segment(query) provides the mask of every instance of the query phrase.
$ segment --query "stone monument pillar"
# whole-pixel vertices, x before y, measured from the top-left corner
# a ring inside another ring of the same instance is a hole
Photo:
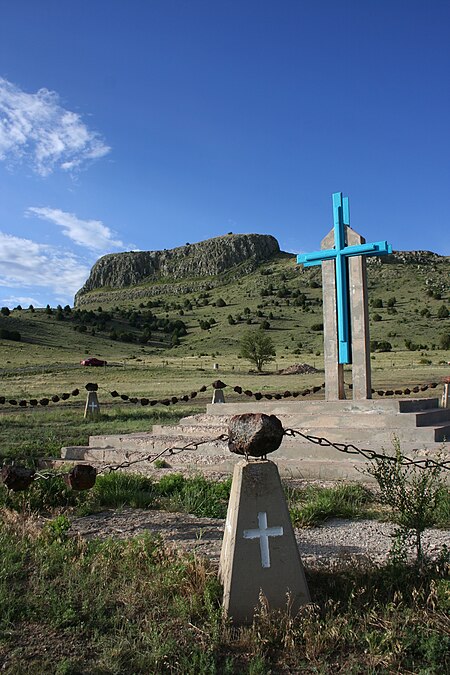
[[[362,256],[349,258],[348,267],[350,310],[350,327],[352,347],[352,368],[353,400],[371,399],[371,375],[369,317],[368,308],[366,259]],[[344,365],[339,362],[339,352],[336,304],[336,281],[335,262],[331,260],[322,261],[324,337],[325,394],[326,400],[336,400],[345,399],[344,384]],[[345,228],[347,246],[358,245],[366,243],[364,238],[349,227]],[[332,230],[321,242],[321,249],[329,249],[334,247],[334,231]]]
[[[305,576],[277,467],[272,461],[250,461],[242,460],[235,466],[221,553],[219,575],[224,587],[223,608],[235,624],[251,623],[255,612],[263,599],[270,609],[286,610],[295,615],[301,606],[310,602],[310,597]]]
[[[339,400],[345,398],[344,387],[344,364],[352,364],[353,388],[353,399],[360,400],[371,398],[370,349],[366,271],[365,257],[391,254],[392,248],[385,240],[367,244],[363,238],[349,227],[349,203],[347,197],[343,198],[342,193],[333,193],[333,208],[334,228],[321,243],[321,251],[297,256],[297,261],[306,267],[321,264],[323,281],[324,341],[324,347],[326,400]]]
[[[88,393],[85,407],[84,418],[88,418],[93,419],[99,415],[100,411],[100,407],[96,391],[88,391]]]

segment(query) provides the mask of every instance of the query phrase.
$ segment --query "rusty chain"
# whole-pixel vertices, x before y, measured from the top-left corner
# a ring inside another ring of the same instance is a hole
[[[138,463],[147,461],[151,463],[164,456],[173,456],[187,450],[197,450],[202,445],[219,441],[228,441],[228,434],[221,434],[218,436],[213,438],[200,441],[191,442],[183,446],[172,446],[163,450],[155,455],[151,454],[144,457],[133,460],[125,460],[119,464],[113,465],[113,464],[102,467],[98,472],[99,475],[107,471],[110,473],[123,468],[127,468]]]
[[[151,399],[147,397],[135,397],[120,393],[115,390],[110,391],[104,387],[99,387],[98,383],[87,383],[84,388],[88,391],[95,391],[102,390],[113,398],[120,398],[123,402],[145,406],[163,405],[168,406],[183,402],[187,402],[196,398],[198,394],[206,392],[209,388],[220,389],[230,388],[239,395],[244,395],[259,401],[263,399],[270,400],[279,400],[287,398],[305,397],[317,393],[325,388],[325,383],[298,391],[270,392],[255,392],[237,385],[229,385],[217,380],[207,385],[204,385],[197,390],[186,394],[175,396],[170,396],[160,399]],[[39,406],[46,407],[51,403],[55,404],[66,401],[71,397],[78,397],[81,390],[77,388],[69,393],[58,394],[38,399],[17,399],[0,396],[0,406],[5,404],[23,409],[32,408]],[[414,394],[438,387],[442,383],[432,382],[401,389],[372,389],[372,393],[381,396],[398,396]],[[345,383],[351,390],[352,384]]]
[[[396,456],[386,455],[372,450],[359,448],[353,444],[339,443],[332,442],[323,437],[318,437],[303,433],[302,431],[289,428],[284,430],[284,435],[294,437],[299,436],[317,445],[324,447],[332,447],[339,452],[351,455],[360,455],[371,461],[375,459],[386,459],[393,462],[399,461]],[[423,469],[433,467],[438,467],[446,470],[450,470],[450,460],[439,461],[429,458],[422,458],[415,460],[400,454],[400,463],[404,466],[416,466]]]
[[[158,453],[149,455],[132,460],[126,460],[117,464],[105,465],[98,471],[89,464],[76,464],[70,471],[62,473],[49,470],[37,471],[19,466],[4,464],[1,469],[1,475],[4,485],[14,491],[21,491],[27,489],[34,481],[56,478],[62,478],[72,489],[81,490],[92,488],[98,475],[109,473],[130,467],[143,462],[153,463],[158,459],[165,456],[173,456],[188,450],[196,450],[203,445],[216,442],[225,442],[230,439],[228,434],[221,434],[215,437],[199,441],[193,441],[182,446],[174,445],[164,449]],[[337,451],[349,455],[359,455],[370,461],[377,460],[387,460],[393,462],[398,462],[403,466],[413,466],[420,469],[437,468],[444,470],[450,470],[450,460],[439,461],[431,458],[423,458],[415,459],[402,455],[393,456],[380,453],[372,450],[359,448],[351,443],[339,443],[333,442],[324,437],[313,436],[296,429],[288,428],[283,430],[283,435],[293,437],[300,437],[322,447],[332,447]]]

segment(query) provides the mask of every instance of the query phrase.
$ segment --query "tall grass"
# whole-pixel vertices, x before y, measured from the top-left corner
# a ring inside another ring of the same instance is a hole
[[[290,496],[292,520],[295,526],[315,526],[333,517],[350,518],[372,517],[373,513],[370,507],[375,501],[373,493],[367,488],[358,484],[343,484],[330,488],[318,488],[314,486],[308,487],[302,490],[295,490]]]
[[[330,570],[321,568],[306,570],[313,603],[294,618],[260,607],[252,627],[232,629],[220,611],[222,591],[213,568],[205,560],[166,549],[159,539],[145,536],[129,540],[86,541],[68,537],[64,520],[57,520],[41,534],[23,517],[3,510],[0,520],[0,549],[3,553],[0,580],[0,670],[7,673],[109,674],[130,673],[254,674],[301,673],[415,673],[440,674],[450,669],[450,586],[444,564],[424,569],[420,575],[353,562]]]
[[[62,446],[88,445],[90,435],[113,434],[151,431],[153,424],[175,424],[182,417],[200,411],[197,406],[179,406],[171,408],[150,408],[130,406],[116,405],[104,409],[101,415],[95,420],[84,419],[82,408],[69,408],[61,404],[53,409],[39,408],[25,412],[4,413],[0,415],[0,462],[7,458],[26,458],[31,465],[38,457],[59,457]]]
[[[108,508],[121,508],[126,506],[145,509],[161,509],[189,513],[200,517],[225,518],[231,485],[231,479],[219,482],[207,479],[202,476],[187,478],[179,474],[169,474],[158,480],[135,474],[115,472],[99,476],[93,488],[88,491],[72,491],[62,479],[56,478],[35,481],[26,492],[13,493],[0,484],[0,506],[5,506],[20,512],[35,513],[52,513],[67,509],[79,515],[84,515]]]
[[[134,508],[157,509],[188,513],[201,517],[225,518],[232,480],[216,481],[208,479],[200,475],[189,478],[177,473],[171,473],[159,478],[121,472],[112,473],[98,476],[93,490],[79,492],[71,490],[62,479],[36,480],[26,492],[13,493],[0,484],[0,505],[22,512],[33,513],[52,513],[67,509],[79,515],[85,515],[107,508],[121,508],[126,506]],[[317,526],[331,518],[374,518],[389,519],[392,515],[391,511],[378,501],[380,497],[361,484],[341,484],[331,488],[312,486],[301,489],[292,489],[286,483],[285,490],[293,524],[297,527]],[[432,522],[435,527],[450,527],[450,491],[443,486],[437,496]]]

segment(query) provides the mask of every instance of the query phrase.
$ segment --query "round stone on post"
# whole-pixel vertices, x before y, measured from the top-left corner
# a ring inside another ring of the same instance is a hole
[[[213,390],[212,404],[225,403],[224,393],[223,390],[227,385],[220,380],[215,380],[212,384],[214,392]]]
[[[273,452],[279,448],[283,439],[284,431],[280,420],[274,415],[267,415],[263,413],[248,413],[240,415],[235,415],[230,419],[228,433],[229,437],[228,446],[230,451],[236,454],[243,455],[248,459],[248,456],[265,459],[268,453]]]
[[[91,489],[95,484],[97,472],[94,466],[78,464],[73,467],[68,474],[64,475],[64,480],[71,489],[78,491]]]
[[[34,470],[19,466],[9,466],[7,465],[2,467],[1,474],[2,481],[7,488],[15,492],[27,490],[34,480],[35,472]]]

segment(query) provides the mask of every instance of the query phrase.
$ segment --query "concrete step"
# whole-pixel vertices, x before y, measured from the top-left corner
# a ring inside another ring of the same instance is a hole
[[[418,412],[438,408],[440,399],[437,397],[432,398],[422,399],[398,399],[398,406],[399,412],[404,413]]]
[[[340,414],[298,413],[294,414],[283,414],[277,415],[285,428],[312,427],[338,429],[343,426],[364,429],[376,429],[389,427],[394,429],[422,427],[436,425],[440,426],[445,422],[450,422],[450,409],[432,409],[424,412],[407,414],[391,412],[385,413],[375,410],[367,412],[355,411],[356,412],[345,411]],[[220,415],[215,422],[214,416],[191,416],[180,421],[177,428],[181,434],[194,436],[211,435],[228,432],[229,417]],[[153,429],[153,435],[165,436],[173,433],[173,426],[155,425]]]
[[[344,412],[362,412],[379,411],[384,413],[389,412],[419,412],[439,407],[439,398],[411,399],[380,398],[360,401],[346,400],[334,401],[291,399],[251,401],[235,403],[209,404],[206,409],[207,415],[224,415],[228,416],[250,412],[259,412],[278,415],[311,413],[330,414],[340,414]]]
[[[270,454],[269,458],[277,463],[283,475],[294,477],[333,479],[340,478],[350,478],[358,480],[368,479],[362,472],[368,463],[361,455],[343,453],[331,447],[319,446],[303,439],[285,437],[281,446],[275,453]],[[233,466],[242,457],[229,453],[226,442],[211,444],[206,444],[195,450],[186,450],[176,455],[163,455],[171,469],[184,469],[204,471],[232,472]],[[131,461],[144,458],[152,452],[157,455],[166,445],[155,444],[153,448],[148,448],[146,452],[125,452],[110,448],[95,448],[88,446],[62,449],[62,461],[85,461],[99,467],[109,464],[118,464],[127,460]],[[437,450],[423,449],[427,447],[414,442],[404,442],[401,447],[403,454],[412,457],[415,451],[420,456],[437,457]],[[371,449],[388,454],[394,454],[393,444],[389,444],[383,449],[365,441],[353,439],[354,446],[363,449]],[[154,466],[146,460],[133,465],[127,470],[145,474],[154,470]],[[450,441],[439,446],[438,450],[450,455]]]
[[[431,409],[428,411],[423,412],[419,412],[415,414],[416,425],[420,427],[422,426],[439,425],[445,422],[450,423],[450,408],[438,408],[436,409]]]
[[[292,428],[316,436],[322,436],[338,442],[350,442],[355,439],[381,444],[390,443],[393,436],[397,436],[404,441],[422,443],[440,442],[450,439],[450,423],[431,426],[425,426],[426,422],[448,417],[447,410],[437,410],[430,413],[420,413],[419,426],[416,426],[417,414],[405,415],[399,413],[395,414],[381,415],[377,412],[359,414],[344,413],[340,416],[304,415],[279,415],[284,428]],[[218,423],[209,423],[206,416],[200,416],[197,421],[192,415],[176,426],[156,426],[154,432],[127,434],[90,436],[89,447],[111,449],[127,452],[146,452],[151,447],[175,444],[212,439],[228,432],[228,419],[223,416],[218,417]],[[427,418],[428,414],[433,416]]]
[[[435,441],[438,442],[449,442],[450,440],[450,425],[442,425],[444,426],[439,426],[435,427]]]
[[[439,408],[438,398],[401,400],[389,399],[364,401],[273,401],[233,404],[216,404],[208,406],[207,414],[186,416],[175,426],[155,425],[152,432],[91,436],[88,446],[63,448],[60,455],[63,461],[86,461],[98,465],[112,464],[143,459],[173,448],[182,448],[188,444],[203,441],[197,448],[189,448],[173,455],[164,454],[164,458],[173,468],[228,471],[239,458],[228,451],[227,441],[213,440],[228,431],[228,423],[231,415],[252,412],[263,412],[277,415],[285,428],[292,428],[314,437],[322,437],[333,443],[352,444],[358,448],[391,454],[395,451],[393,438],[399,437],[401,451],[408,456],[415,452],[420,456],[435,455],[440,452],[450,454],[450,410]],[[280,448],[269,457],[280,465],[280,470],[306,477],[349,477],[355,473],[354,466],[365,467],[362,455],[345,454],[332,447],[315,444],[300,436],[285,436]],[[136,463],[129,469],[144,473],[150,471],[151,462]]]

